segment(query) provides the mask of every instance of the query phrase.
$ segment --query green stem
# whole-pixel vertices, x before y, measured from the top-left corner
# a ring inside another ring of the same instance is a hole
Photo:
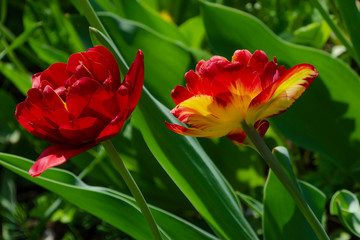
[[[330,239],[319,221],[303,197],[299,189],[286,173],[279,162],[275,158],[270,150],[256,130],[252,126],[248,125],[244,120],[242,123],[242,127],[247,135],[249,137],[256,148],[265,161],[281,182],[287,190],[294,200],[296,204],[305,217],[320,240],[328,240]]]
[[[86,18],[91,26],[99,30],[103,33],[108,37],[109,37],[109,35],[101,22],[95,12],[88,0],[78,0],[78,2],[80,6],[84,12]]]
[[[311,0],[311,1],[318,11],[319,11],[323,18],[327,23],[330,27],[336,36],[342,43],[353,57],[355,58],[355,51],[352,45],[345,36],[345,35],[342,31],[333,21],[328,13],[324,8],[319,1],[320,0]]]
[[[102,142],[104,147],[111,159],[113,163],[122,176],[130,191],[134,197],[138,205],[148,224],[155,240],[162,240],[161,233],[160,235],[159,229],[153,217],[143,196],[141,192],[124,163],[117,152],[115,148],[110,140]]]

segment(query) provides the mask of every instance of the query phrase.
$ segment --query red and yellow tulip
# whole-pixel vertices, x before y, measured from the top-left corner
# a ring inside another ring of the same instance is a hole
[[[252,54],[246,50],[238,50],[233,54],[231,62],[220,56],[215,56],[206,61],[202,60],[197,64],[195,72],[191,70],[185,74],[186,86],[176,86],[172,93],[172,97],[177,106],[170,111],[176,118],[192,127],[186,127],[166,122],[166,126],[171,130],[180,134],[189,136],[213,138],[226,136],[237,145],[251,145],[242,127],[243,122],[254,127],[262,137],[266,132],[270,124],[265,119],[279,114],[287,110],[304,92],[310,85],[318,74],[315,68],[309,64],[300,64],[293,67],[288,70],[283,66],[278,67],[276,59],[269,61],[267,55],[262,51],[257,50]]]

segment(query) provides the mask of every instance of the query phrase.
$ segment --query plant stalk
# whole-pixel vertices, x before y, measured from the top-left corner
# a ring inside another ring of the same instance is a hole
[[[311,226],[317,236],[321,240],[331,240],[328,236],[323,227],[303,197],[303,196],[299,189],[286,173],[279,162],[275,158],[270,150],[253,126],[249,125],[244,121],[241,124],[243,129],[265,161],[281,182],[287,190],[304,216],[307,220]]]
[[[88,0],[78,0],[78,2],[81,8],[84,12],[86,18],[90,25],[95,28],[102,32],[105,36],[109,37],[109,35],[101,22],[95,12]]]
[[[158,227],[139,188],[122,160],[119,155],[111,141],[107,140],[108,141],[101,142],[110,157],[114,165],[119,172],[122,176],[125,182],[136,201],[152,233],[155,240],[162,240],[162,238]]]

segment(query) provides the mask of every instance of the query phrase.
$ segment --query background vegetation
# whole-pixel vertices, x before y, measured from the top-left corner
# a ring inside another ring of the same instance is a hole
[[[177,85],[184,84],[184,74],[200,60],[216,54],[230,58],[235,49],[264,50],[270,58],[276,56],[279,63],[289,67],[302,62],[313,64],[319,72],[319,76],[305,94],[289,111],[271,120],[271,128],[264,138],[270,147],[281,146],[288,148],[296,177],[315,186],[314,201],[332,239],[355,239],[360,233],[359,219],[360,211],[357,196],[360,180],[360,78],[360,19],[357,1],[314,1],[260,0],[256,1],[234,0],[203,1],[191,0],[148,0],[136,1],[95,0],[90,1],[127,63],[132,63],[137,49],[141,48],[145,56],[145,92],[133,117],[113,141],[150,204],[159,208],[158,218],[165,223],[169,212],[204,230],[183,230],[185,235],[212,238],[222,226],[219,219],[211,220],[208,210],[216,205],[216,200],[210,203],[204,189],[211,189],[210,177],[201,178],[195,169],[208,169],[216,174],[218,170],[240,195],[245,216],[260,238],[267,234],[269,240],[276,229],[266,230],[266,221],[275,221],[281,229],[287,216],[278,214],[278,219],[268,220],[262,215],[271,210],[272,201],[285,210],[292,207],[275,180],[268,179],[268,170],[263,161],[253,149],[236,147],[226,138],[210,140],[181,138],[168,131],[162,124],[169,117],[168,110],[175,106],[169,92]],[[0,14],[0,214],[1,239],[143,239],[142,230],[128,218],[134,215],[133,222],[140,218],[125,205],[119,204],[118,199],[132,203],[127,188],[100,146],[72,159],[59,167],[73,173],[51,170],[36,181],[25,174],[31,163],[17,156],[34,160],[49,144],[29,134],[13,118],[16,105],[25,99],[26,92],[31,86],[31,74],[43,71],[54,62],[66,62],[70,54],[93,47],[94,33],[90,35],[86,15],[77,1],[18,0],[14,1],[2,0]],[[110,214],[101,215],[95,210],[108,209],[119,216],[114,221]],[[339,206],[331,200],[335,193],[343,189],[349,190],[337,193],[341,200]],[[188,229],[179,223],[179,228],[172,226],[168,229]],[[199,157],[206,163],[197,163]],[[92,186],[107,187],[102,190]]]

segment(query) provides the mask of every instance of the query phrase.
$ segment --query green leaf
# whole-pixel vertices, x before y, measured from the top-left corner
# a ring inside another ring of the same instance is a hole
[[[14,39],[10,45],[10,46],[3,50],[0,54],[0,60],[5,56],[7,52],[12,51],[23,45],[26,42],[36,29],[38,29],[41,24],[42,23],[36,23],[27,29],[22,33],[15,39]]]
[[[263,222],[264,240],[285,240],[290,239],[295,240],[312,239],[317,240],[318,238],[288,192],[272,171],[270,171],[264,190],[264,203]],[[325,195],[319,190],[308,183],[298,180],[297,183],[305,199],[315,214],[318,219],[321,219],[325,207],[326,199]],[[274,154],[278,161],[282,162],[286,169],[288,176],[295,176],[292,170],[291,164],[286,148],[275,148]],[[281,152],[281,156],[276,152]]]
[[[179,27],[181,32],[185,36],[190,47],[201,49],[201,45],[203,40],[204,40],[205,35],[205,31],[203,21],[201,17],[199,16],[195,16],[197,17],[190,18]]]
[[[315,66],[320,75],[301,98],[285,113],[277,116],[271,120],[278,130],[294,142],[310,150],[318,152],[325,156],[342,171],[352,170],[352,166],[359,158],[353,156],[360,156],[360,113],[360,94],[360,83],[358,75],[340,60],[332,58],[327,54],[318,50],[296,45],[286,42],[278,37],[256,18],[243,12],[219,5],[203,1],[202,6],[204,22],[211,47],[216,53],[229,58],[236,49],[246,48],[253,52],[257,49],[264,50],[271,59],[275,55],[279,62],[284,64],[288,67],[301,63],[309,63]],[[332,137],[328,136],[330,130]]]
[[[25,72],[19,71],[17,71],[13,65],[9,63],[6,63],[0,62],[0,72],[8,79],[18,88],[20,92],[26,95],[27,91],[31,88],[31,75]]]
[[[130,1],[126,0],[122,2],[125,16],[121,16],[126,18],[140,23],[145,25],[158,33],[171,39],[180,41],[185,44],[187,43],[184,37],[177,28],[175,24],[169,22],[162,18],[156,11],[152,9],[148,6],[140,1],[134,0],[136,1]]]
[[[359,66],[360,66],[360,33],[359,29],[360,21],[360,13],[355,1],[347,1],[337,0],[336,2],[339,9],[347,30],[349,34],[354,48],[355,54],[355,59],[356,59]]]
[[[57,62],[61,62],[66,63],[70,55],[67,53],[50,45],[45,44],[40,41],[33,39],[29,39],[29,43],[31,47],[37,54],[39,58],[46,62],[50,65]]]
[[[335,193],[332,198],[330,204],[330,214],[334,215],[338,215],[339,218],[343,226],[344,226],[350,231],[358,237],[360,237],[360,210],[359,201],[355,194],[347,190],[340,190]]]
[[[315,22],[308,25],[300,28],[294,31],[295,39],[292,40],[293,44],[294,43],[302,44],[312,46],[316,48],[322,49],[325,44],[329,38],[330,37],[331,29],[324,20],[320,22]]]
[[[0,164],[28,180],[53,192],[80,208],[96,216],[121,230],[136,239],[142,239],[147,240],[151,234],[146,223],[133,198],[113,190],[101,187],[88,186],[77,177],[70,172],[54,168],[48,170],[38,177],[34,178],[27,173],[33,162],[27,159],[12,155],[0,153]],[[216,239],[216,238],[193,225],[177,217],[158,208],[149,206],[156,220],[159,225],[170,239]]]
[[[171,91],[176,85],[180,85],[184,80],[184,75],[188,68],[191,58],[191,54],[186,50],[182,44],[163,37],[142,24],[121,18],[113,14],[107,13],[100,13],[99,17],[109,33],[111,38],[126,61],[129,66],[132,62],[139,48],[144,52],[145,70],[145,85],[152,93],[156,98],[167,106],[172,106],[173,102],[170,95]]]
[[[168,109],[150,95],[150,93],[144,88],[139,104],[133,114],[134,125],[139,128],[147,144],[151,151],[166,171],[220,238],[225,239],[257,239],[256,235],[243,216],[240,206],[230,186],[194,138],[179,135],[171,131],[165,126],[164,121],[175,122],[175,118],[170,114]]]
[[[247,195],[239,192],[236,192],[237,195],[245,204],[262,217],[263,215],[263,204],[250,196]]]

